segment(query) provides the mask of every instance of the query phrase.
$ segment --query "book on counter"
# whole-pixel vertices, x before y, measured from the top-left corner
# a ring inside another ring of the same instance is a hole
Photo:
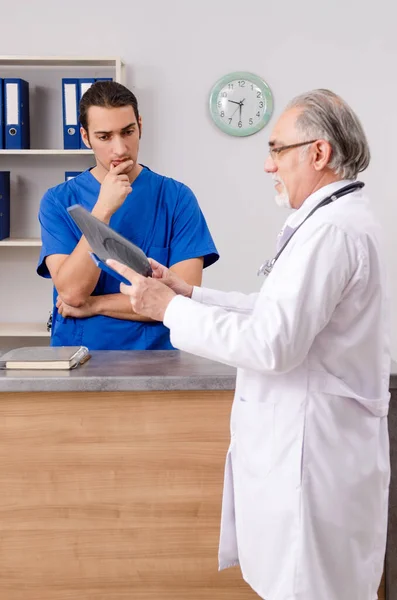
[[[0,357],[0,369],[33,369],[38,370],[57,369],[70,370],[86,362],[90,357],[88,348],[84,346],[35,347],[24,347],[11,350]]]

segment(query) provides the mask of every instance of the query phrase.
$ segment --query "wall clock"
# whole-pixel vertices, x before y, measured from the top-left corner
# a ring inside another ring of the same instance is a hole
[[[219,79],[212,88],[209,101],[210,114],[216,125],[225,133],[235,136],[249,136],[259,131],[269,122],[273,109],[273,96],[267,83],[259,77],[251,73],[241,71],[228,74]]]

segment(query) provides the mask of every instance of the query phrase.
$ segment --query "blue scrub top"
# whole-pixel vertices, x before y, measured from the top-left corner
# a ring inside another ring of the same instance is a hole
[[[158,175],[145,166],[134,182],[132,191],[110,220],[110,226],[142,249],[146,255],[169,267],[181,261],[204,256],[204,267],[214,264],[219,257],[204,217],[193,193],[187,186],[170,178]],[[112,318],[100,315],[83,319],[65,318],[59,315],[55,305],[58,294],[54,287],[54,300],[51,345],[84,345],[91,349],[173,349],[169,337],[169,330],[161,323],[143,323]],[[100,191],[100,184],[88,169],[80,175],[47,191],[41,202],[39,214],[42,236],[42,247],[37,270],[38,275],[51,278],[45,263],[45,257],[54,254],[71,254],[81,237],[81,233],[67,212],[66,208],[78,203],[91,212],[96,202]],[[102,271],[93,295],[104,295],[120,292],[119,283],[114,277]]]

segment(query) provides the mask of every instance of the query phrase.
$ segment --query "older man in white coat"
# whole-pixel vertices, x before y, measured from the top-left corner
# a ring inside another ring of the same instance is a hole
[[[226,463],[219,556],[220,568],[240,564],[243,576],[260,597],[269,600],[375,600],[382,573],[385,550],[390,469],[387,421],[389,397],[388,386],[390,365],[388,304],[384,263],[380,245],[381,233],[356,175],[368,166],[370,154],[362,126],[351,108],[339,97],[327,90],[316,90],[293,99],[272,130],[265,170],[275,178],[278,203],[296,209],[288,218],[279,242],[281,250],[275,261],[264,266],[266,278],[259,293],[248,295],[191,287],[154,261],[154,278],[146,279],[114,261],[109,263],[134,284],[120,289],[130,296],[134,312],[163,321],[170,330],[174,347],[239,368],[231,420],[231,441]]]

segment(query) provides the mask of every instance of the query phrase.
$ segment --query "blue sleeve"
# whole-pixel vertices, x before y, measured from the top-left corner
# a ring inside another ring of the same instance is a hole
[[[218,260],[219,256],[203,214],[196,198],[192,191],[182,183],[173,219],[172,237],[170,246],[169,265],[193,258],[204,257],[204,268],[209,266]]]
[[[55,254],[64,254],[68,255],[72,253],[78,242],[73,227],[71,220],[67,212],[58,201],[50,189],[43,197],[40,205],[39,216],[39,220],[41,228],[42,247],[37,269],[37,273],[41,276],[47,278],[51,278],[45,262],[46,257]]]

